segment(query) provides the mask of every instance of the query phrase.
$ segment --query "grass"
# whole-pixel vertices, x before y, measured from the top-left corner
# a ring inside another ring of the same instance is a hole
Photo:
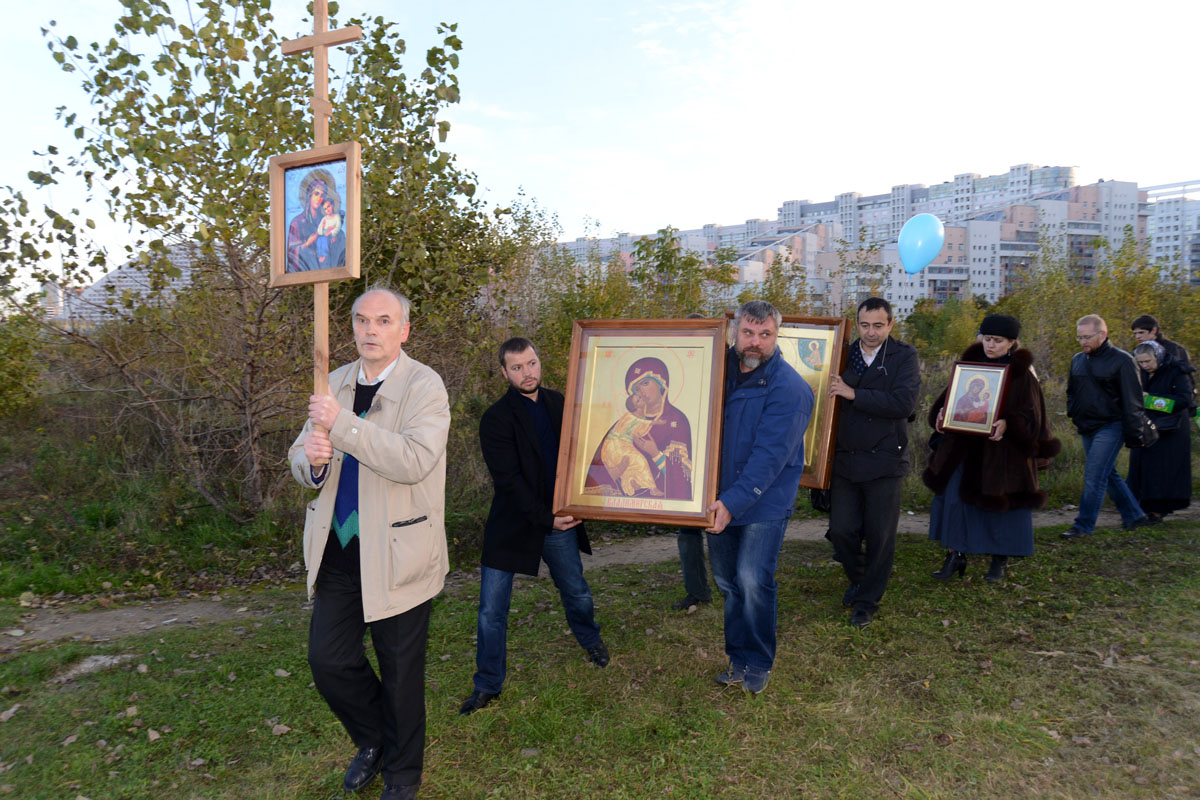
[[[1053,529],[1038,531],[1038,555],[1015,564],[1007,584],[982,583],[983,563],[972,563],[965,582],[936,583],[927,576],[940,562],[940,551],[916,537],[901,538],[893,580],[876,623],[863,632],[851,629],[839,602],[844,582],[824,543],[787,543],[780,563],[779,655],[767,693],[755,699],[711,681],[724,664],[720,609],[709,605],[688,616],[668,609],[680,591],[677,564],[613,568],[588,572],[613,661],[605,671],[589,666],[567,629],[549,580],[519,581],[510,618],[509,677],[500,700],[468,718],[454,713],[471,685],[477,583],[469,581],[436,600],[429,648],[426,798],[970,797],[1188,797],[1200,793],[1200,619],[1200,534],[1183,522],[1064,544]],[[18,797],[158,798],[336,798],[352,747],[310,683],[305,657],[307,614],[299,588],[250,594],[232,620],[197,628],[168,628],[114,643],[75,642],[8,655],[0,665],[3,707],[22,706],[0,727],[0,783]],[[60,684],[53,676],[92,655],[129,655],[128,662]]]

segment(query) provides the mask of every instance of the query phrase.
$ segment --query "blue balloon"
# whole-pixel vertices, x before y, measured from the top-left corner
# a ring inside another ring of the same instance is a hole
[[[920,271],[935,259],[942,249],[945,239],[944,225],[938,217],[927,212],[913,216],[905,223],[898,237],[898,249],[900,258],[905,269],[910,275]]]

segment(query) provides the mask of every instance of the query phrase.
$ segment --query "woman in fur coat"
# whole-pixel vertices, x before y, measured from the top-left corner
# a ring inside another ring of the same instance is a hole
[[[1061,444],[1049,431],[1041,388],[1033,368],[1033,354],[1019,346],[1020,323],[1008,315],[989,315],[981,322],[978,341],[962,354],[963,361],[1011,365],[1001,418],[996,420],[988,437],[942,430],[948,386],[929,411],[929,424],[942,435],[922,477],[935,494],[930,520],[930,538],[948,549],[943,565],[932,577],[945,580],[965,573],[968,554],[990,554],[992,558],[985,580],[996,583],[1004,578],[1008,557],[1032,555],[1034,546],[1032,510],[1043,507],[1046,497],[1038,482],[1039,461],[1043,466],[1060,451]]]

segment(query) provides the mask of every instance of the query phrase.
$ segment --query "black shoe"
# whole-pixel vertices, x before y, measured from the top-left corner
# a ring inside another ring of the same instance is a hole
[[[850,624],[855,627],[861,629],[867,627],[871,622],[873,618],[873,612],[862,609],[856,609],[850,619]]]
[[[1122,525],[1123,530],[1130,531],[1143,527],[1157,524],[1163,520],[1158,516],[1144,515],[1144,516],[1132,522]]]
[[[606,667],[610,661],[610,655],[605,643],[601,642],[596,645],[587,649],[587,654],[590,661],[601,668]]]
[[[842,600],[842,605],[848,608],[853,607],[857,594],[859,588],[859,584],[850,584],[844,593]]]
[[[708,603],[708,600],[703,600],[692,595],[688,594],[683,598],[672,605],[672,609],[677,610],[685,611],[692,607]]]
[[[1083,530],[1075,526],[1073,526],[1066,531],[1060,534],[1060,537],[1066,539],[1076,539],[1092,535],[1092,532]]]
[[[380,800],[415,800],[420,784],[406,785],[402,785],[386,784],[381,795]]]
[[[984,579],[990,583],[997,583],[1005,579],[1008,556],[993,555],[989,567],[988,571]]]
[[[957,551],[949,550],[941,568],[930,575],[935,578],[941,580],[947,580],[951,578],[956,571],[960,577],[964,577],[967,564],[967,557],[962,553]]]
[[[463,701],[458,713],[460,715],[465,715],[473,713],[487,706],[494,698],[498,697],[500,693],[488,693],[475,689],[468,698]]]
[[[360,748],[346,771],[343,786],[344,790],[348,792],[358,791],[366,787],[380,771],[381,767],[382,746]]]

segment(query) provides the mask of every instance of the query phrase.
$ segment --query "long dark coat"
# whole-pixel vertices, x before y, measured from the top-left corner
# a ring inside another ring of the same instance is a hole
[[[1159,430],[1159,439],[1150,448],[1134,448],[1130,450],[1130,465],[1127,483],[1144,511],[1162,514],[1188,507],[1192,490],[1190,444],[1189,405],[1192,399],[1192,367],[1168,357],[1152,375],[1139,369],[1144,390],[1150,394],[1175,400],[1175,409],[1171,414],[1149,409],[1147,414]]]
[[[485,528],[482,561],[484,566],[507,571],[531,575],[538,573],[545,536],[553,530],[552,491],[556,476],[547,475],[532,417],[519,393],[510,387],[504,396],[484,412],[480,424],[480,438],[482,453],[494,483],[494,495]],[[557,445],[561,429],[564,401],[563,394],[541,387],[539,394],[547,409]],[[590,544],[582,523],[572,529],[582,552],[591,553]]]
[[[1051,433],[1047,423],[1044,400],[1038,380],[1031,371],[1033,359],[1029,350],[1018,349],[1013,355],[1009,372],[1009,383],[1002,417],[1007,423],[1006,432],[1000,442],[993,442],[983,436],[946,431],[922,476],[924,483],[936,493],[943,493],[955,470],[961,463],[964,467],[960,495],[962,500],[984,511],[1003,512],[1015,509],[1038,509],[1046,503],[1046,493],[1039,488],[1036,460],[1053,458],[1061,450],[1061,444]],[[974,343],[962,354],[962,361],[987,362],[981,343]],[[930,408],[928,419],[932,428],[940,410],[945,405],[948,386]]]

